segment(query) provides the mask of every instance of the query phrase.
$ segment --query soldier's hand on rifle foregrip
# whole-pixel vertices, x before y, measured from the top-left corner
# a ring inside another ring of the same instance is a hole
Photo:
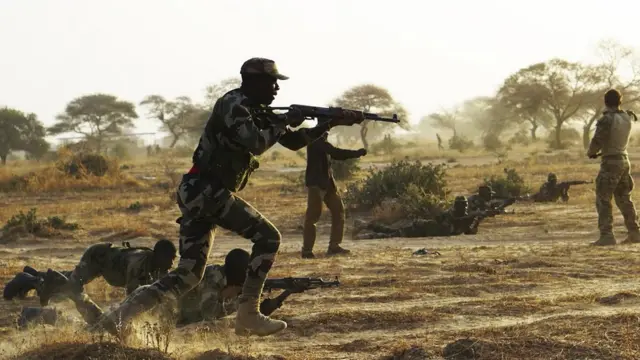
[[[294,107],[285,113],[286,119],[287,124],[293,127],[295,127],[299,126],[303,123],[305,119],[304,116],[300,110]]]

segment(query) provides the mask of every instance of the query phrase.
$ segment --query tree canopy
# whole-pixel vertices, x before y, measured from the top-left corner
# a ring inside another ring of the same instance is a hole
[[[32,113],[26,114],[19,110],[6,107],[0,109],[0,161],[5,165],[8,155],[13,151],[24,151],[32,157],[38,159],[44,155],[50,149],[50,144],[44,139],[46,132],[42,123],[38,121],[36,115]]]

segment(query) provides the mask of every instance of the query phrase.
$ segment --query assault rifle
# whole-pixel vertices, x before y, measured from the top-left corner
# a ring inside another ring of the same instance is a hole
[[[300,112],[305,119],[311,119],[315,118],[319,121],[341,118],[345,118],[345,111],[350,111],[363,114],[365,120],[397,123],[401,122],[398,118],[397,114],[392,114],[391,118],[382,117],[379,115],[374,113],[370,113],[354,110],[346,109],[338,107],[318,107],[305,105],[293,104],[288,107],[267,107],[259,109],[257,111],[284,110],[296,110]]]
[[[335,281],[326,281],[321,278],[299,277],[287,277],[285,278],[279,278],[267,279],[264,285],[264,291],[271,292],[269,291],[282,289],[290,293],[298,293],[317,288],[333,287],[337,287],[341,284],[336,276]]]
[[[562,198],[563,202],[567,202],[569,199],[568,191],[569,191],[570,186],[577,185],[588,184],[594,182],[592,181],[580,181],[576,180],[578,181],[567,181],[561,182],[556,185],[559,189],[561,198]]]

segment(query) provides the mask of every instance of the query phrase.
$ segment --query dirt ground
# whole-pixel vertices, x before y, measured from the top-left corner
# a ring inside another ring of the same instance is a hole
[[[593,184],[573,187],[569,203],[541,204],[517,203],[512,207],[516,213],[484,220],[478,234],[443,238],[351,240],[349,225],[343,245],[354,252],[351,256],[325,257],[330,215],[322,214],[315,260],[300,259],[301,225],[306,199],[303,187],[274,179],[273,172],[264,169],[241,195],[251,202],[281,229],[284,241],[270,276],[318,276],[327,279],[340,277],[341,287],[294,294],[274,316],[289,322],[287,330],[267,338],[237,338],[233,333],[233,316],[216,323],[191,325],[171,332],[167,357],[178,359],[211,358],[204,352],[218,348],[238,356],[278,355],[286,359],[640,359],[640,342],[636,341],[640,323],[640,246],[624,245],[607,248],[592,248],[587,244],[597,238],[597,219],[593,202]],[[42,216],[60,215],[81,225],[81,230],[60,233],[48,238],[26,237],[0,245],[0,281],[5,283],[26,264],[41,268],[71,269],[87,245],[100,241],[129,241],[133,244],[151,245],[158,236],[176,239],[178,210],[171,200],[171,191],[156,185],[138,188],[32,193],[0,193],[0,219],[4,224],[10,216],[35,206]],[[38,326],[28,331],[15,330],[15,319],[23,305],[37,305],[36,297],[21,301],[0,301],[0,356],[7,359],[21,354],[53,344],[73,340],[91,344],[97,340],[77,324],[60,327]],[[561,179],[592,180],[597,172],[597,162],[576,162],[566,158],[533,163],[517,168],[535,188],[541,184],[549,171],[556,171]],[[455,194],[470,194],[485,176],[501,173],[503,165],[466,164],[450,167],[449,185]],[[238,246],[250,250],[250,242],[221,230],[216,237],[210,263],[219,263],[227,251]],[[99,279],[87,287],[91,297],[105,307],[119,302],[124,291],[108,287]],[[615,224],[619,241],[624,238],[622,219],[616,211]],[[155,347],[154,342],[142,334],[134,347]],[[441,255],[412,255],[416,249],[437,250]],[[76,315],[67,301],[55,305]],[[347,224],[351,224],[355,215],[350,213]]]

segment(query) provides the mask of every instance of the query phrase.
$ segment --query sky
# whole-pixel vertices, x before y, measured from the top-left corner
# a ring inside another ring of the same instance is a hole
[[[68,102],[82,95],[100,92],[112,94],[137,104],[148,94],[157,94],[170,98],[185,95],[201,102],[207,85],[239,74],[241,64],[250,57],[266,57],[275,60],[280,71],[291,78],[281,82],[281,90],[273,105],[284,106],[291,104],[325,105],[350,87],[365,83],[371,83],[384,87],[409,110],[411,122],[416,123],[422,116],[454,105],[472,97],[494,93],[506,76],[530,64],[558,57],[574,61],[595,61],[595,47],[601,39],[613,39],[626,46],[640,48],[640,41],[631,18],[617,22],[640,9],[640,1],[616,1],[616,12],[608,15],[602,1],[582,0],[494,1],[468,0],[427,1],[409,0],[382,1],[376,0],[228,0],[0,0],[0,105],[35,113],[49,127]],[[138,132],[156,132],[159,123],[145,117],[145,109],[139,108]]]

